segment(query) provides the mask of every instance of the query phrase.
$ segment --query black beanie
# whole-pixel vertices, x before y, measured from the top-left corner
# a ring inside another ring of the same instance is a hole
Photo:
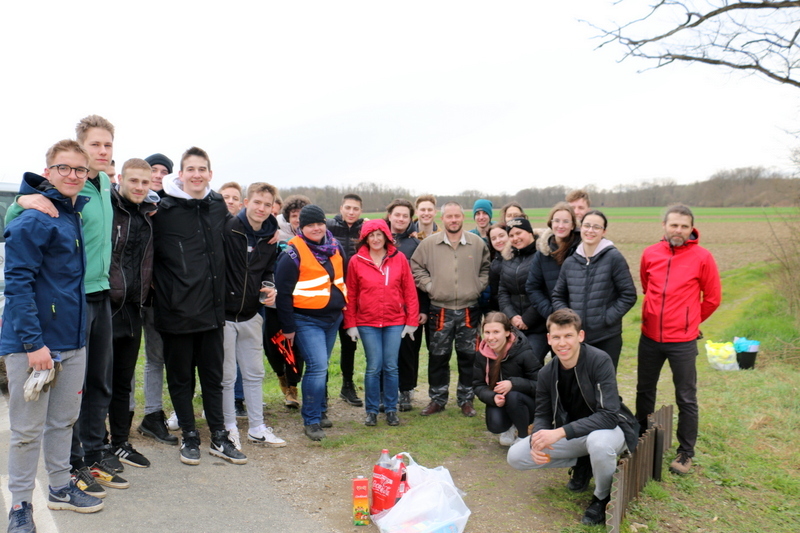
[[[157,153],[145,158],[145,161],[152,166],[156,164],[160,164],[166,167],[170,175],[173,171],[173,162],[166,156],[160,153]]]
[[[308,224],[317,223],[325,223],[326,219],[324,211],[318,206],[313,204],[310,204],[303,207],[300,212],[299,219],[299,227],[302,228]]]
[[[533,230],[531,225],[529,221],[524,218],[519,217],[511,220],[506,223],[507,229],[509,231],[516,227],[526,231],[533,234]]]

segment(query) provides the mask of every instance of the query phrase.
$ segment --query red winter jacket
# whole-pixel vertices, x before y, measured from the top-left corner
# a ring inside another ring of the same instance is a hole
[[[368,244],[360,247],[348,264],[346,283],[348,294],[348,303],[344,311],[344,328],[361,326],[382,327],[401,325],[419,326],[419,308],[416,288],[408,260],[392,243],[392,238],[388,226],[383,219],[366,221],[362,226],[361,235],[362,239],[371,232],[377,230],[383,231],[387,239],[387,253],[380,266],[375,265],[370,256]]]
[[[693,229],[693,234],[683,246],[674,247],[665,239],[645,249],[642,256],[640,267],[641,281],[645,297],[642,307],[642,334],[657,342],[683,342],[695,340],[699,335],[699,324],[708,318],[721,303],[721,283],[715,260],[710,252],[698,245],[699,235],[698,229]]]

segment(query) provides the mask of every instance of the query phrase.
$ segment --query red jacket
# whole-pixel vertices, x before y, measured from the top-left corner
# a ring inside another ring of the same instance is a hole
[[[640,263],[640,277],[645,298],[642,307],[642,334],[657,342],[683,342],[695,340],[699,335],[699,324],[708,318],[721,303],[721,283],[715,260],[710,252],[698,245],[699,235],[698,229],[693,229],[693,234],[683,246],[674,247],[665,239],[645,249]]]
[[[370,256],[368,245],[361,246],[348,264],[346,283],[348,294],[348,304],[344,311],[344,328],[360,326],[381,327],[401,325],[419,326],[419,310],[416,287],[407,258],[392,243],[392,238],[388,226],[383,219],[366,221],[362,227],[362,238],[376,230],[383,231],[387,239],[387,253],[380,266],[375,265]]]

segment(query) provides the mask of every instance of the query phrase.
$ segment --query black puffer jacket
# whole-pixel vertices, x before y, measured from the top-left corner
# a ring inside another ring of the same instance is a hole
[[[622,318],[635,305],[637,297],[635,286],[626,260],[608,239],[603,239],[598,245],[593,257],[587,259],[583,254],[583,245],[579,246],[574,254],[564,262],[552,295],[553,309],[571,308],[581,317],[586,343],[601,341],[622,333]]]
[[[328,229],[341,245],[344,252],[345,265],[356,252],[356,246],[360,238],[360,233],[364,220],[363,218],[356,219],[352,226],[348,226],[341,214],[337,214],[333,219],[326,219],[326,225]]]
[[[580,354],[576,366],[572,369],[575,373],[582,396],[593,415],[577,420],[569,420],[567,412],[559,398],[558,386],[559,370],[559,361],[556,356],[539,372],[536,399],[536,410],[534,425],[537,429],[555,429],[563,426],[567,439],[582,437],[596,430],[613,429],[618,426],[622,429],[629,451],[634,452],[638,439],[639,425],[632,413],[622,402],[618,392],[616,374],[611,358],[604,352],[584,343],[580,348]]]
[[[536,242],[522,249],[518,250],[513,248],[503,252],[504,258],[501,265],[498,293],[499,310],[509,317],[520,315],[528,328],[525,333],[546,333],[545,320],[536,308],[532,306],[525,288],[530,269],[536,250]]]
[[[277,243],[270,244],[269,241],[278,229],[277,219],[271,215],[264,221],[260,230],[254,232],[248,220],[244,208],[238,215],[230,218],[225,225],[226,291],[226,305],[225,316],[227,321],[240,322],[250,320],[264,306],[258,301],[262,281],[271,280],[277,255]]]
[[[552,303],[552,292],[556,284],[561,270],[561,266],[552,255],[558,248],[555,235],[549,228],[536,240],[537,250],[531,263],[526,285],[526,291],[531,303],[545,320],[554,311]],[[579,233],[567,253],[567,257],[572,256],[580,242]]]
[[[524,334],[512,327],[512,332],[515,338],[505,357],[501,363],[501,370],[498,381],[509,380],[512,384],[512,390],[524,393],[532,398],[536,396],[537,379],[541,364],[533,352]],[[487,405],[496,406],[494,400],[495,393],[487,384],[489,367],[494,360],[483,354],[495,354],[482,340],[476,354],[473,369],[473,387],[475,395]]]
[[[153,276],[153,225],[152,218],[149,214],[157,209],[156,205],[149,202],[138,204],[129,201],[119,194],[116,186],[111,187],[111,199],[113,210],[112,245],[112,257],[109,274],[110,296],[112,315],[120,310],[125,303],[143,305],[148,299]]]
[[[159,203],[159,210],[153,218],[154,232],[154,276],[156,297],[154,301],[155,326],[158,331],[175,334],[195,333],[223,327],[225,320],[225,264],[223,238],[225,222],[230,215],[221,195],[212,191],[202,200],[180,198],[168,195]]]
[[[498,252],[495,256],[490,265],[489,280],[489,284],[487,288],[490,292],[488,303],[488,309],[491,311],[499,311],[500,307],[498,299],[498,291],[503,264],[503,257]]]

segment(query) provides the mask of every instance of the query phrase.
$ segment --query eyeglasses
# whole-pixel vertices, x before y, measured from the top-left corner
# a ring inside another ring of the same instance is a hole
[[[89,169],[85,167],[72,167],[68,165],[64,164],[59,164],[57,165],[53,165],[48,168],[52,169],[55,168],[61,177],[66,177],[70,176],[71,172],[75,170],[75,176],[80,179],[83,179],[87,177],[89,172]]]
[[[582,224],[581,227],[585,230],[592,230],[598,232],[599,232],[605,229],[603,226],[598,225],[586,224]]]

